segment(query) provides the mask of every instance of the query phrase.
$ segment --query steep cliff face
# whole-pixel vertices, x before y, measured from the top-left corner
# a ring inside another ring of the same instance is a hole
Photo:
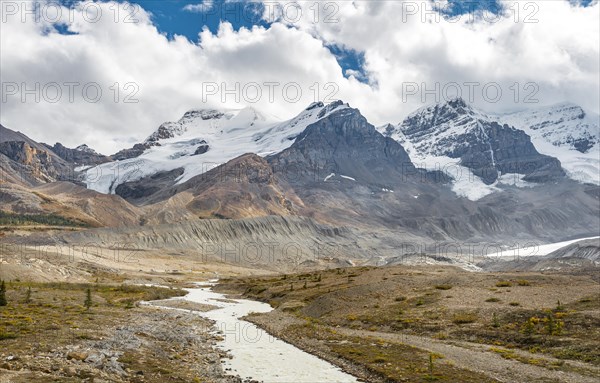
[[[52,156],[49,152],[30,146],[27,142],[8,141],[0,143],[0,153],[4,154],[9,159],[19,164],[24,166],[24,170],[29,172],[31,176],[40,182],[53,182],[60,178],[61,174],[55,166]]]

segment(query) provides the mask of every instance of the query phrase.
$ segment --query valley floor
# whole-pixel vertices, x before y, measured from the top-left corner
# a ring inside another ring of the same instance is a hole
[[[0,279],[6,280],[8,305],[0,308],[0,382],[237,382],[238,378],[228,377],[223,361],[230,356],[217,347],[221,337],[214,333],[214,323],[192,312],[209,310],[213,307],[164,298],[181,296],[190,283],[222,276],[216,291],[269,303],[275,310],[265,314],[251,314],[246,318],[281,339],[330,362],[367,382],[594,382],[600,371],[600,299],[596,269],[557,272],[483,273],[439,265],[337,268],[284,275],[220,263],[207,263],[187,253],[135,252],[134,258],[115,259],[112,251],[91,256],[80,252],[51,256],[36,249],[5,246],[0,261]],[[153,304],[185,309],[189,312],[155,308],[140,302],[157,301]],[[92,302],[88,310],[85,304],[89,287]]]
[[[224,281],[219,289],[268,302],[278,309],[266,314],[253,314],[246,318],[274,335],[323,358],[370,382],[420,382],[433,380],[443,382],[596,382],[600,371],[600,297],[597,284],[588,276],[532,273],[502,274],[470,273],[448,267],[400,267],[340,269],[270,278],[250,278]]]

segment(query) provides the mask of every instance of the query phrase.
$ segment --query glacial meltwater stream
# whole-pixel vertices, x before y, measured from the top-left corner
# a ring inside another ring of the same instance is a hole
[[[212,305],[220,308],[211,311],[200,313],[206,318],[214,320],[224,339],[218,346],[227,351],[233,357],[224,363],[225,368],[232,369],[227,373],[238,375],[244,379],[252,379],[268,383],[335,382],[344,383],[359,382],[356,378],[343,372],[337,367],[292,345],[270,335],[250,322],[238,319],[252,312],[262,313],[272,311],[270,305],[260,302],[241,299],[233,300],[211,290],[217,281],[213,280],[206,283],[198,283],[198,288],[186,289],[190,293],[182,299],[198,303]]]

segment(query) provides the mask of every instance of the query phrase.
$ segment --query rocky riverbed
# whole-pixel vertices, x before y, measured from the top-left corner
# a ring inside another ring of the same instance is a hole
[[[32,301],[28,304],[21,303],[16,299],[20,291],[15,288],[9,291],[9,300],[13,302],[0,311],[1,326],[0,331],[0,382],[121,382],[194,382],[237,383],[243,380],[227,375],[222,362],[230,356],[216,346],[221,339],[214,331],[214,322],[201,317],[189,305],[184,312],[137,305],[127,308],[102,301],[103,296],[93,292],[94,306],[88,311],[61,303],[69,297],[61,289],[44,287],[33,288]]]

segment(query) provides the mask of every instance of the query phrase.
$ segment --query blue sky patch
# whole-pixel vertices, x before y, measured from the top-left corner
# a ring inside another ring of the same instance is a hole
[[[347,79],[351,75],[355,76],[357,80],[364,83],[368,83],[368,76],[364,69],[364,52],[359,52],[352,49],[346,49],[337,45],[325,45],[332,53],[335,56],[338,63],[342,69],[344,75]]]

